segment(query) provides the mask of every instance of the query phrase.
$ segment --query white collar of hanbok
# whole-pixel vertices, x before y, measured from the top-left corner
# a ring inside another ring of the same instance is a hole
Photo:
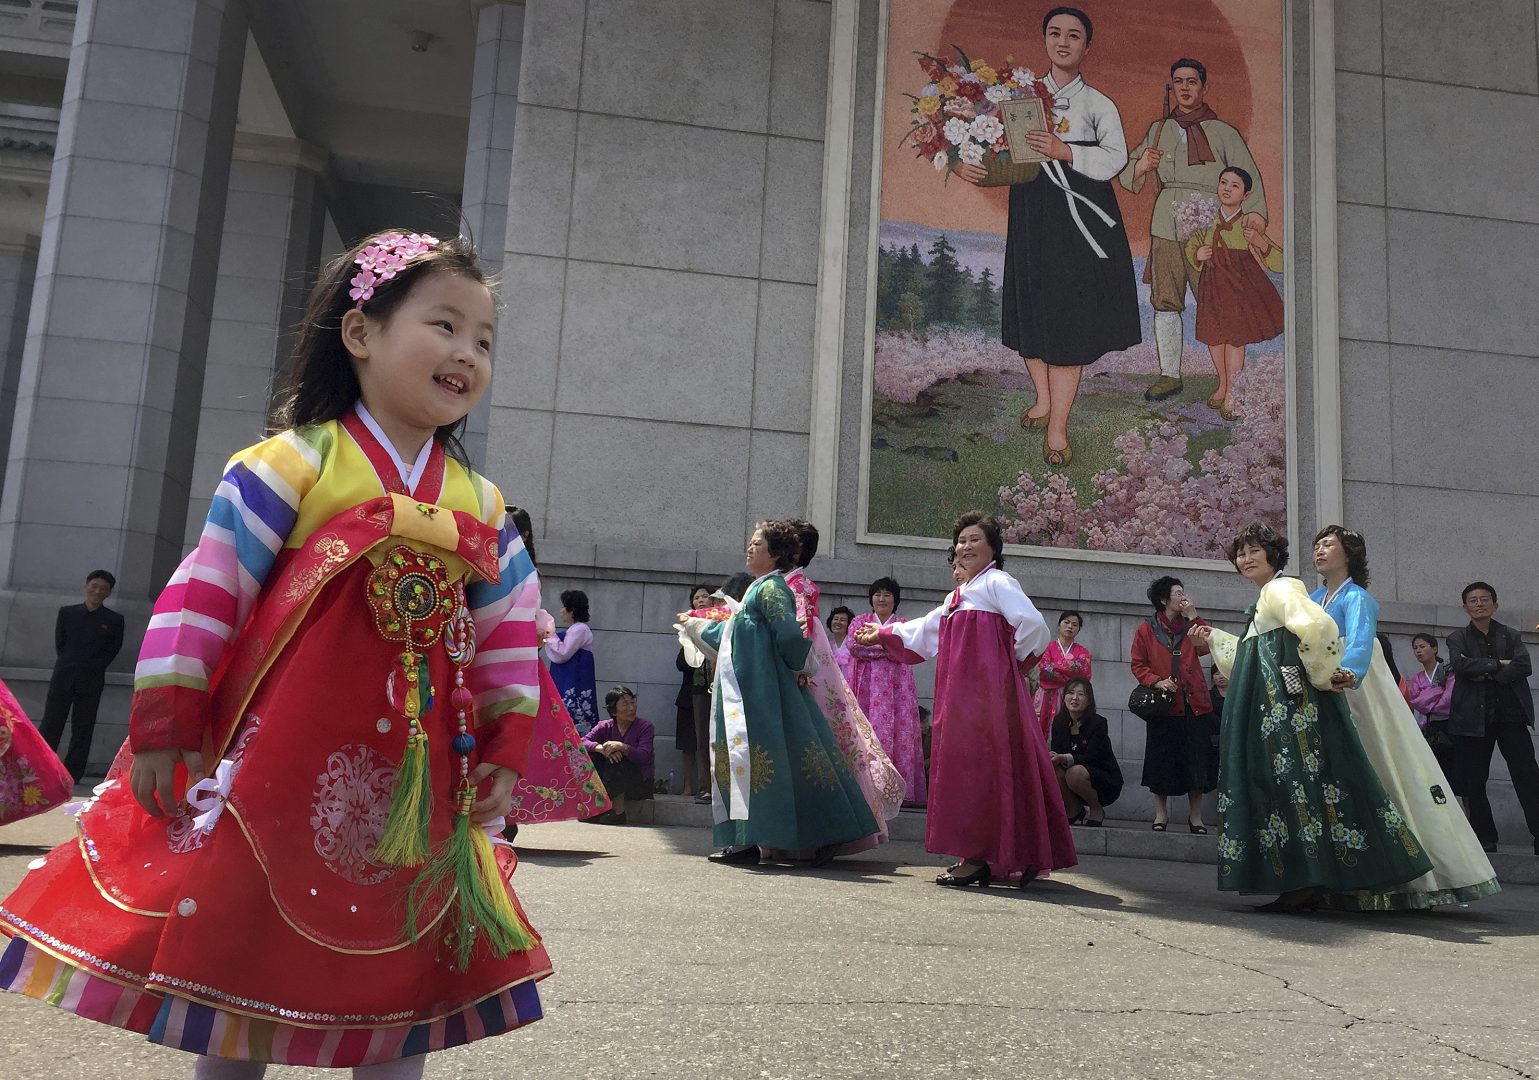
[[[1070,97],[1085,85],[1082,75],[1078,75],[1069,83],[1061,87],[1057,85],[1050,70],[1044,77],[1046,84],[1053,92],[1055,96],[1061,96]]]
[[[421,448],[414,463],[408,464],[374,417],[370,414],[360,398],[355,407],[360,419],[393,460],[402,483],[408,493],[415,493],[416,488],[427,466],[435,441],[430,437]]]

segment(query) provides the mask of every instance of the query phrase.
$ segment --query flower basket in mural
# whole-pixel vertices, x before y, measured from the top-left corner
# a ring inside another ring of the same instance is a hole
[[[914,119],[903,139],[915,147],[919,157],[929,159],[936,170],[948,174],[961,164],[977,165],[986,169],[982,186],[1002,186],[1034,180],[1039,167],[1037,162],[1012,162],[1002,107],[1010,102],[1034,97],[1042,101],[1045,112],[1051,110],[1053,95],[1044,82],[1027,69],[1009,64],[999,68],[985,61],[971,59],[960,49],[956,49],[958,61],[950,63],[927,53],[917,54],[919,65],[929,81],[917,95],[910,95]]]

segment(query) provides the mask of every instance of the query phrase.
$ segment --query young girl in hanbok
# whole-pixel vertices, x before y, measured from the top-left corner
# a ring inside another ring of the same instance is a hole
[[[0,826],[40,814],[68,800],[74,787],[71,775],[40,733],[31,723],[7,686],[0,680]]]
[[[508,882],[516,862],[511,847],[491,844],[527,755],[540,695],[536,648],[537,575],[493,485],[466,466],[457,436],[490,381],[494,299],[467,243],[394,232],[374,235],[327,266],[311,295],[275,435],[230,460],[199,540],[157,602],[138,662],[128,742],[105,783],[77,819],[78,836],[39,861],[0,908],[0,930],[13,938],[0,958],[0,986],[199,1055],[195,1077],[261,1077],[267,1063],[354,1067],[356,1077],[420,1077],[427,1053],[504,1032],[541,1017],[536,983],[551,967]]]

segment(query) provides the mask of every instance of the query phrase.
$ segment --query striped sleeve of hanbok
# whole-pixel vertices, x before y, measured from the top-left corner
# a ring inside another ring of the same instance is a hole
[[[133,751],[200,748],[206,722],[210,680],[229,646],[248,619],[277,556],[295,525],[300,501],[320,474],[323,449],[290,430],[243,451],[230,460],[213,498],[199,541],[178,567],[155,604],[136,667],[128,735]]]
[[[474,699],[481,760],[523,772],[540,700],[540,687],[536,617],[541,606],[538,574],[517,529],[503,515],[499,515],[499,581],[474,580],[467,589],[467,599],[476,627],[477,651],[466,678]],[[501,498],[493,489],[488,508],[500,508]]]

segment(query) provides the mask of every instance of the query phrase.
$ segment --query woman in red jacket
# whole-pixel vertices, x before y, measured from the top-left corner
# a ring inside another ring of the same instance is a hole
[[[1217,786],[1216,728],[1210,691],[1202,669],[1197,646],[1185,636],[1192,626],[1205,625],[1179,579],[1164,575],[1153,582],[1146,593],[1155,613],[1136,629],[1131,649],[1131,672],[1140,685],[1157,687],[1173,694],[1167,715],[1147,722],[1142,784],[1154,795],[1154,831],[1166,831],[1168,818],[1167,797],[1185,794],[1189,802],[1188,828],[1190,832],[1207,834],[1201,815],[1202,795]]]

